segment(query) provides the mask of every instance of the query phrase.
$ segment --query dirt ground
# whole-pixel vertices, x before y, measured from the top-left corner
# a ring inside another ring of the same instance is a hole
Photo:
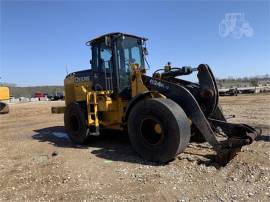
[[[214,152],[208,144],[191,143],[189,147],[173,161],[166,165],[159,165],[144,161],[133,151],[127,137],[122,134],[114,134],[103,136],[91,142],[86,147],[79,147],[71,143],[64,132],[63,121],[63,114],[50,114],[50,106],[59,106],[64,102],[42,102],[15,104],[10,105],[10,114],[0,115],[0,201],[58,201],[62,200],[71,201],[270,201],[270,95],[222,97],[221,104],[226,115],[237,115],[229,121],[245,123],[262,128],[264,134],[251,145],[243,147],[242,151],[225,167],[221,167],[213,161]]]

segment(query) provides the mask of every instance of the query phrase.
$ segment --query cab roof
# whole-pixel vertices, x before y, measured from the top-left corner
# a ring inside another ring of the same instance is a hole
[[[87,46],[91,45],[91,44],[104,39],[107,36],[114,36],[118,35],[118,36],[120,35],[127,36],[135,38],[141,39],[145,41],[147,40],[147,38],[134,35],[125,33],[117,32],[111,32],[113,33],[108,33],[97,37],[91,40],[86,42],[86,45],[89,45]]]

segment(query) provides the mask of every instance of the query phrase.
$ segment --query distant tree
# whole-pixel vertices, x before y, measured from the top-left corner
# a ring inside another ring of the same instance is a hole
[[[0,86],[5,86],[12,87],[16,87],[17,85],[13,83],[1,82],[0,81]]]
[[[15,97],[30,97],[34,96],[35,93],[38,92],[46,93],[50,95],[55,95],[55,93],[62,93],[64,91],[63,86],[32,86],[30,87],[10,87],[10,93]]]
[[[222,82],[217,82],[217,84],[219,88],[223,88],[223,86]]]
[[[252,79],[250,82],[252,86],[257,87],[259,82],[258,83],[258,79]]]

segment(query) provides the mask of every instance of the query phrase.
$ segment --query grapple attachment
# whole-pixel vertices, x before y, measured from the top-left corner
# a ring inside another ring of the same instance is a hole
[[[214,146],[214,148],[217,153],[217,157],[216,159],[220,164],[225,165],[237,154],[237,152],[241,151],[242,146],[248,145],[252,143],[256,138],[258,136],[262,133],[261,129],[256,129],[246,124],[240,124],[230,123],[223,121],[213,119],[209,119],[214,126],[218,133],[223,135],[227,138],[225,140],[221,140],[218,145]]]
[[[177,78],[177,76],[185,75],[183,69],[184,68],[170,68],[174,71],[171,73],[167,71],[156,76],[150,77],[144,75],[143,79],[146,86],[153,91],[157,91],[163,94],[168,98],[173,100],[181,106],[192,123],[192,127],[194,127],[214,149],[217,153],[217,159],[220,164],[224,165],[234,157],[237,152],[241,150],[242,146],[250,144],[254,141],[257,136],[261,134],[261,130],[257,130],[245,124],[228,123],[219,104],[219,96],[216,82],[213,74],[209,66],[205,64],[201,64],[196,68],[189,68],[189,72],[198,71],[197,78],[198,76],[199,83],[194,83]],[[222,134],[224,138],[219,138],[217,134]],[[180,70],[173,70],[178,69]]]

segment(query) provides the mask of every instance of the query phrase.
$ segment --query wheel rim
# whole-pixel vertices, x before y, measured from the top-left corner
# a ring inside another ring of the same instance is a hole
[[[76,133],[77,131],[78,133],[79,127],[79,122],[76,116],[74,115],[73,114],[70,118],[70,127],[72,131]]]
[[[158,145],[162,143],[164,139],[164,135],[162,127],[159,121],[156,120],[151,118],[146,118],[148,119],[144,119],[141,123],[140,131],[144,141],[149,144],[152,145]]]

